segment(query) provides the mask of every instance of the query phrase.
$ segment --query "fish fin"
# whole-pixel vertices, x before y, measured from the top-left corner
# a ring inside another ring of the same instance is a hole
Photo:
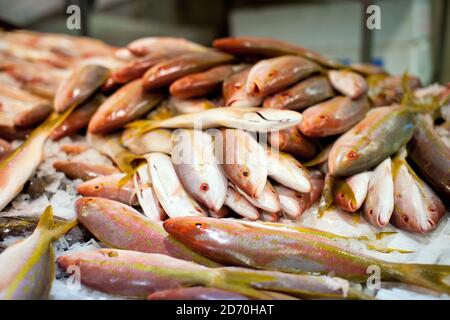
[[[318,218],[322,218],[327,211],[331,206],[333,204],[334,198],[334,190],[335,178],[329,174],[327,174],[325,178],[325,182],[324,189],[322,193],[322,195],[319,201],[318,214]]]
[[[396,277],[401,281],[435,290],[444,292],[448,294],[450,293],[450,265],[407,264],[394,264],[394,270],[400,274]]]
[[[125,128],[137,129],[131,134],[138,136],[139,136],[145,133],[154,129],[158,128],[158,125],[159,121],[155,120],[136,120],[126,125]]]
[[[413,112],[422,113],[431,113],[438,109],[441,105],[440,100],[438,96],[432,97],[431,102],[424,102],[415,97],[409,85],[408,77],[408,73],[406,71],[402,77],[402,87],[403,95],[401,105],[407,109]]]
[[[59,113],[54,112],[40,125],[32,131],[30,135],[27,139],[21,146],[17,148],[6,157],[0,161],[0,168],[10,162],[26,145],[28,141],[32,141],[32,137],[37,135],[44,134],[48,136],[66,119],[75,108],[77,106],[73,106],[66,111],[62,114],[57,114]]]
[[[33,135],[44,133],[44,132],[49,135],[58,127],[59,127],[62,122],[72,113],[77,106],[75,105],[74,105],[61,114],[54,112],[39,126],[31,133],[30,137]]]
[[[133,166],[132,162],[139,159],[143,159],[143,156],[135,154],[129,151],[124,151],[117,154],[118,155],[113,158],[113,160],[119,168],[119,169],[125,173],[126,173],[126,177],[121,180],[121,184],[123,179],[125,184],[125,182],[130,179],[132,175],[136,172],[137,168]]]
[[[46,235],[49,239],[54,240],[58,238],[76,225],[77,223],[76,219],[66,222],[59,222],[55,224],[53,217],[53,210],[52,206],[48,206],[42,214],[36,229]]]

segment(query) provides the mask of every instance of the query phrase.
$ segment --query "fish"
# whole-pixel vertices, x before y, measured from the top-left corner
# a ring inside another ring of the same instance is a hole
[[[234,58],[233,56],[228,54],[214,51],[201,51],[199,52],[192,52],[180,55],[157,64],[150,68],[143,76],[143,85],[145,90],[152,90],[171,85],[176,80],[193,73],[196,73],[215,66],[231,62]]]
[[[172,58],[181,53],[177,52],[156,52],[137,58],[133,59],[123,66],[117,69],[112,71],[111,76],[113,81],[119,84],[124,84],[142,77],[148,69],[157,64],[167,59]]]
[[[130,250],[149,253],[158,253],[184,260],[191,261],[210,267],[217,267],[221,265],[194,252],[167,233],[162,226],[162,222],[149,219],[133,208],[123,203],[108,199],[91,197],[84,197],[75,200],[75,209],[79,223],[87,229],[98,239],[110,247],[119,249]]]
[[[200,52],[209,50],[208,48],[198,44],[190,41],[183,38],[167,37],[144,37],[133,41],[127,45],[127,49],[133,54],[137,56],[143,56],[155,53],[164,52],[164,53],[171,52],[198,51]]]
[[[52,207],[48,206],[44,211],[34,232],[28,237],[22,241],[10,246],[0,254],[0,268],[2,276],[2,280],[0,284],[0,299],[5,300],[37,300],[48,299],[49,293],[54,276],[54,251],[51,243],[56,240],[77,224],[76,220],[55,224],[53,220],[53,212]]]
[[[260,218],[260,213],[258,209],[251,204],[243,195],[233,188],[230,185],[227,190],[226,198],[224,204],[231,209],[236,213],[241,216],[248,219],[252,220],[256,220]]]
[[[319,218],[323,217],[324,214],[329,210],[333,203],[334,199],[334,191],[335,177],[330,174],[331,173],[326,173],[324,179],[322,188],[322,192],[320,196],[317,213]]]
[[[235,107],[248,108],[257,107],[261,104],[263,100],[259,97],[251,96],[247,93],[246,88],[249,73],[251,68],[246,68],[232,75],[223,82],[222,89],[222,93],[224,98],[224,102],[225,106],[230,107]]]
[[[304,136],[300,131],[297,126],[292,126],[290,128],[278,131],[273,131],[269,133],[268,140],[272,148],[290,154],[296,158],[304,159],[311,158],[315,156],[319,153],[319,146],[317,142],[313,139]]]
[[[408,152],[408,156],[416,166],[418,170],[435,191],[444,199],[450,199],[450,148],[443,141],[433,126],[433,122],[430,116],[416,116],[415,123],[415,127],[413,135],[407,146]]]
[[[150,219],[157,221],[162,221],[166,219],[167,215],[158,200],[154,189],[151,185],[151,181],[148,164],[144,164],[139,166],[133,176],[133,181],[137,198],[140,205],[143,211],[144,215]]]
[[[212,217],[219,219],[225,218],[231,215],[231,210],[226,206],[222,206],[217,212],[209,211],[209,216]]]
[[[1,160],[1,159],[7,156],[13,151],[12,147],[9,142],[0,138],[0,162]]]
[[[166,231],[193,250],[213,259],[221,263],[260,269],[292,273],[301,273],[328,274],[332,272],[335,276],[354,281],[364,281],[372,274],[367,268],[375,266],[380,267],[381,281],[398,281],[448,293],[450,289],[448,278],[450,271],[450,265],[407,264],[387,262],[365,255],[346,246],[306,228],[293,231],[264,225],[260,223],[234,220],[222,220],[204,217],[180,217],[166,220],[163,225]]]
[[[151,294],[147,297],[147,300],[249,300],[249,298],[244,295],[230,291],[220,289],[203,287],[188,287],[186,288],[181,288],[164,290],[155,292]]]
[[[227,179],[223,170],[215,156],[215,148],[213,139],[209,134],[198,130],[191,130],[182,129],[174,131],[174,136],[175,142],[171,154],[172,163],[184,189],[197,201],[211,211],[218,212],[225,201],[227,189]]]
[[[288,218],[292,219],[296,219],[300,217],[305,210],[309,207],[310,197],[310,193],[301,193],[294,190],[286,187],[278,183],[275,183],[274,187],[278,195],[281,207],[283,212]]]
[[[243,195],[246,200],[255,207],[262,210],[262,214],[272,215],[281,212],[281,207],[280,200],[278,196],[277,192],[271,183],[268,180],[265,185],[262,193],[258,196],[251,197],[237,187],[230,183],[231,186],[242,195]]]
[[[387,72],[381,67],[373,64],[367,63],[351,63],[349,66],[351,70],[355,71],[366,76],[381,74],[382,75],[387,75]]]
[[[386,106],[398,103],[400,103],[405,92],[404,91],[405,87],[411,90],[417,89],[421,86],[421,82],[419,78],[411,75],[399,76],[391,76],[384,74],[376,74],[368,77],[367,82],[369,87],[368,94],[373,106],[377,107],[382,106]]]
[[[435,229],[439,224],[442,218],[446,214],[446,209],[440,198],[436,194],[422,179],[417,176],[413,170],[405,160],[406,152],[403,148],[393,160],[392,166],[394,189],[394,210],[391,219],[391,223],[400,229],[412,232],[421,233],[426,233]]]
[[[243,69],[246,65],[238,65],[224,64],[205,71],[188,75],[177,80],[170,85],[169,92],[174,96],[181,99],[187,99],[195,97],[200,97],[211,93],[220,88],[223,82],[233,74]]]
[[[298,192],[307,193],[311,191],[311,184],[308,170],[298,161],[288,153],[279,152],[273,149],[267,149],[268,169],[268,176],[279,183]]]
[[[328,75],[329,79],[334,89],[344,95],[352,99],[356,99],[360,97],[368,91],[368,86],[366,81],[364,77],[357,73],[349,70],[329,70]]]
[[[109,69],[99,65],[86,65],[74,70],[71,75],[60,84],[55,94],[54,103],[54,108],[56,112],[61,113],[63,112],[72,106],[76,106],[82,103],[94,93],[105,82],[108,77],[110,72]]]
[[[288,88],[273,94],[265,98],[262,106],[265,108],[272,108],[296,110],[301,110],[334,96],[335,94],[332,86],[326,76],[320,75],[316,75],[308,78]]]
[[[105,97],[99,94],[94,96],[88,100],[78,107],[74,111],[66,120],[51,133],[50,138],[54,141],[59,140],[67,136],[70,136],[87,127],[92,117],[97,110],[100,105],[104,102]]]
[[[10,141],[15,140],[24,140],[28,137],[32,130],[32,128],[28,128],[18,127],[14,126],[11,122],[5,125],[1,123],[1,114],[0,116],[0,138],[2,138]]]
[[[210,109],[218,107],[211,101],[205,98],[185,99],[180,99],[176,97],[172,96],[168,100],[169,108],[173,110],[177,114],[187,114],[194,113]]]
[[[246,91],[250,96],[263,97],[277,92],[299,81],[320,70],[319,66],[313,62],[298,56],[294,56],[286,55],[269,59],[261,60],[252,67],[248,75],[246,86]]]
[[[390,221],[394,208],[394,185],[392,175],[392,162],[389,156],[374,169],[370,178],[368,187],[367,196],[364,205],[364,215],[365,219],[375,226],[380,227],[385,227]]]
[[[47,118],[52,111],[52,106],[50,101],[21,89],[6,85],[0,85],[0,123],[5,123],[6,118],[10,118],[11,125],[14,126],[23,127],[32,126],[41,122]]]
[[[176,172],[169,155],[155,152],[145,155],[149,168],[152,186],[161,205],[168,216],[173,217],[184,215],[192,215],[197,216],[201,215],[206,216],[207,214],[203,208],[192,198],[183,187]]]
[[[370,172],[362,172],[349,177],[344,180],[338,180],[335,185],[334,190],[335,195],[334,198],[334,203],[344,210],[351,212],[355,212],[359,210],[364,202],[368,193],[368,187],[370,178],[372,173]]]
[[[362,120],[351,129],[339,137],[334,143],[330,151],[328,159],[328,165],[330,174],[337,176],[349,176],[369,169],[377,165],[385,159],[396,152],[409,141],[412,136],[414,127],[413,120],[413,113],[406,108],[401,106],[391,106],[372,109],[363,120]]]
[[[188,128],[205,129],[223,127],[252,131],[263,132],[274,130],[282,130],[298,124],[303,120],[301,113],[289,110],[264,109],[260,108],[248,108],[229,107],[225,108],[214,108],[192,114],[187,114],[175,116],[170,118],[157,121],[147,120],[134,121],[125,127],[138,129],[141,134],[159,128],[173,129],[180,128]]]
[[[264,149],[251,134],[244,131],[233,129],[223,129],[217,134],[213,135],[215,145],[216,155],[228,179],[236,186],[251,197],[260,197],[263,193],[267,180],[268,168],[267,170],[268,162],[267,157]]]
[[[123,86],[104,101],[92,117],[88,126],[88,132],[95,134],[107,134],[122,127],[126,124],[146,114],[163,100],[164,96],[162,93],[156,92],[152,92],[150,93],[144,92],[141,79],[137,79]]]
[[[159,254],[155,254],[113,249],[98,249],[100,250],[81,251],[62,256],[57,259],[58,266],[64,270],[70,267],[78,267],[82,275],[81,282],[90,288],[107,293],[131,297],[144,298],[154,292],[185,287],[202,286],[230,291],[242,294],[253,299],[272,299],[274,295],[266,291],[272,291],[304,297],[358,298],[363,299],[368,297],[345,280],[335,277],[287,274],[279,272],[255,270],[232,267],[210,268],[194,263]]]
[[[144,133],[143,135],[136,134],[136,129],[132,128],[128,128],[122,133],[121,140],[122,144],[132,152],[138,155],[142,155],[153,152],[159,152],[167,154],[170,154],[173,148],[173,144],[172,131],[165,129],[158,129]]]
[[[80,179],[85,181],[93,179],[100,177],[107,176],[114,174],[120,173],[119,169],[114,166],[108,165],[99,165],[76,161],[58,160],[53,163],[53,167],[58,171],[62,172],[71,179]]]
[[[350,129],[364,118],[370,107],[369,101],[366,96],[353,100],[351,98],[343,96],[338,96],[310,107],[303,112],[303,120],[298,126],[303,135],[310,137],[323,137],[333,135],[342,134]]]
[[[44,145],[51,132],[65,120],[73,110],[74,106],[62,114],[58,114],[54,112],[38,127],[34,129],[26,141],[12,153],[0,161],[0,211],[4,209],[14,197],[20,193],[23,187],[28,180],[35,172],[42,160],[44,150]]]
[[[307,208],[311,207],[321,196],[323,191],[325,182],[324,179],[324,175],[318,170],[311,170],[310,173],[311,188],[311,192],[309,194],[309,200]]]
[[[121,171],[129,174],[135,171],[134,170],[133,161],[140,159],[143,157],[134,153],[123,147],[120,141],[122,137],[118,134],[112,134],[104,136],[102,135],[92,134],[88,132],[86,136],[88,144],[95,149],[101,153],[109,157],[117,166]]]
[[[109,95],[111,94],[121,87],[121,83],[119,83],[110,75],[100,87],[100,93],[107,95]]]
[[[339,62],[323,56],[319,53],[294,44],[272,38],[256,37],[248,37],[230,37],[217,39],[213,41],[213,47],[226,52],[237,55],[271,57],[295,54],[311,60],[320,64],[328,68],[336,69],[339,68],[344,68],[345,66]]]
[[[123,183],[123,179],[127,176],[123,173],[117,173],[106,176],[102,176],[82,182],[83,183],[77,185],[77,192],[82,195],[88,197],[99,197],[118,201],[133,206],[139,205],[133,182],[132,180],[127,180]]]

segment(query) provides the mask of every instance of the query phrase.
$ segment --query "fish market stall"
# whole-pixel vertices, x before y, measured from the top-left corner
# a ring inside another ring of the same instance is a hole
[[[177,37],[144,37],[119,48],[92,38],[19,30],[0,33],[0,295],[1,299],[224,299],[231,300],[266,299],[284,300],[312,298],[355,299],[449,299],[450,289],[450,117],[450,85],[437,83],[424,87],[417,76],[409,73],[395,75],[372,63],[344,64],[302,46],[272,38],[252,37],[227,37],[214,40],[210,47]]]

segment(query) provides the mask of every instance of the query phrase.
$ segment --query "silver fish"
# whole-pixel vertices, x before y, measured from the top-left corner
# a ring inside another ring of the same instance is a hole
[[[192,114],[179,115],[174,117],[157,121],[147,120],[136,121],[128,125],[128,127],[137,128],[142,133],[159,128],[195,128],[200,125],[202,129],[224,127],[254,131],[282,130],[298,124],[303,120],[301,113],[289,110],[264,109],[260,108],[245,108],[229,107],[227,108],[218,108],[210,109]]]
[[[267,157],[263,148],[250,134],[240,130],[232,129],[223,129],[220,134],[214,136],[215,140],[217,156],[227,177],[238,187],[251,197],[257,197],[262,194],[266,184],[267,178]]]
[[[341,93],[353,99],[355,99],[359,97],[368,91],[368,86],[366,81],[364,77],[357,73],[347,70],[330,70],[328,73],[329,80],[334,88]]]
[[[248,219],[252,220],[256,220],[260,217],[260,213],[258,209],[251,204],[245,197],[233,188],[229,186],[227,190],[226,198],[224,204],[231,209],[236,213],[241,216]]]
[[[172,150],[173,146],[172,135],[172,131],[165,129],[157,129],[146,133],[142,135],[135,134],[136,129],[130,128],[124,131],[121,137],[122,144],[132,152],[136,154],[142,155],[148,153],[155,152],[159,152],[164,153],[169,155]]]
[[[145,156],[148,163],[152,186],[162,207],[169,217],[184,216],[188,215],[195,216],[205,216],[207,215],[205,211],[186,191],[183,187],[177,175],[173,165],[171,159],[168,155],[160,153],[150,153]]]
[[[441,200],[429,186],[421,179],[416,175],[405,159],[406,156],[402,150],[394,159],[393,164],[394,192],[394,210],[391,221],[394,225],[403,230],[421,233],[425,233],[435,229],[444,215],[446,210]]]
[[[279,199],[282,210],[288,217],[292,219],[296,219],[301,216],[304,211],[308,208],[310,200],[310,193],[301,193],[286,187],[277,183],[273,185],[275,189],[278,194]]]
[[[227,179],[214,154],[214,143],[211,136],[204,132],[197,130],[189,130],[179,129],[174,134],[175,143],[171,153],[172,162],[176,172],[183,186],[192,197],[202,204],[209,210],[216,212],[221,208],[225,200],[227,187]]]
[[[268,173],[269,177],[289,188],[301,192],[306,193],[311,191],[311,184],[308,170],[302,164],[289,154],[277,151],[273,149],[267,149],[268,169]]]
[[[134,186],[136,195],[139,203],[145,215],[149,218],[156,221],[162,221],[168,217],[158,200],[154,189],[151,185],[151,181],[148,164],[144,164],[138,168],[133,177]]]
[[[375,168],[369,181],[367,196],[364,205],[364,217],[372,224],[379,227],[384,227],[390,222],[394,207],[394,188],[392,174],[392,162],[390,157],[382,162]]]
[[[237,191],[241,194],[255,207],[260,209],[269,214],[276,213],[280,212],[281,210],[280,200],[276,191],[272,185],[268,180],[261,195],[253,197],[251,197],[237,187],[233,186]]]

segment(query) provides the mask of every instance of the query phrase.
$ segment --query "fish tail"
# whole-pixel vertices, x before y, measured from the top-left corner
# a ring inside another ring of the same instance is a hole
[[[136,160],[143,159],[143,156],[135,154],[131,152],[127,151],[124,151],[117,155],[116,159],[114,159],[117,165],[121,171],[122,171],[127,174],[126,175],[121,181],[121,186],[127,182],[133,175],[137,170],[139,166],[135,167],[133,166],[133,162]]]
[[[61,222],[55,223],[53,216],[53,210],[52,206],[48,206],[42,214],[36,229],[43,233],[47,237],[52,241],[58,238],[76,225],[77,221],[75,219],[67,222]]]
[[[216,269],[213,276],[207,286],[218,288],[242,294],[246,296],[254,299],[263,300],[272,300],[275,298],[266,291],[262,290],[258,290],[250,286],[250,282],[252,277],[246,272],[243,274],[236,269],[230,268],[220,268]]]
[[[438,109],[441,105],[440,100],[438,96],[432,98],[430,102],[422,102],[417,99],[414,95],[409,85],[408,74],[409,73],[405,72],[402,77],[402,87],[403,95],[401,103],[402,107],[403,106],[408,110],[412,112],[421,113],[431,113]]]
[[[158,128],[158,125],[159,121],[155,120],[138,120],[130,123],[125,126],[125,128],[128,128],[135,129],[132,134],[136,136],[139,136],[145,133],[154,129]]]
[[[450,265],[415,264],[394,264],[393,268],[394,272],[394,277],[398,280],[404,282],[438,291],[444,292],[448,294],[450,293]]]

